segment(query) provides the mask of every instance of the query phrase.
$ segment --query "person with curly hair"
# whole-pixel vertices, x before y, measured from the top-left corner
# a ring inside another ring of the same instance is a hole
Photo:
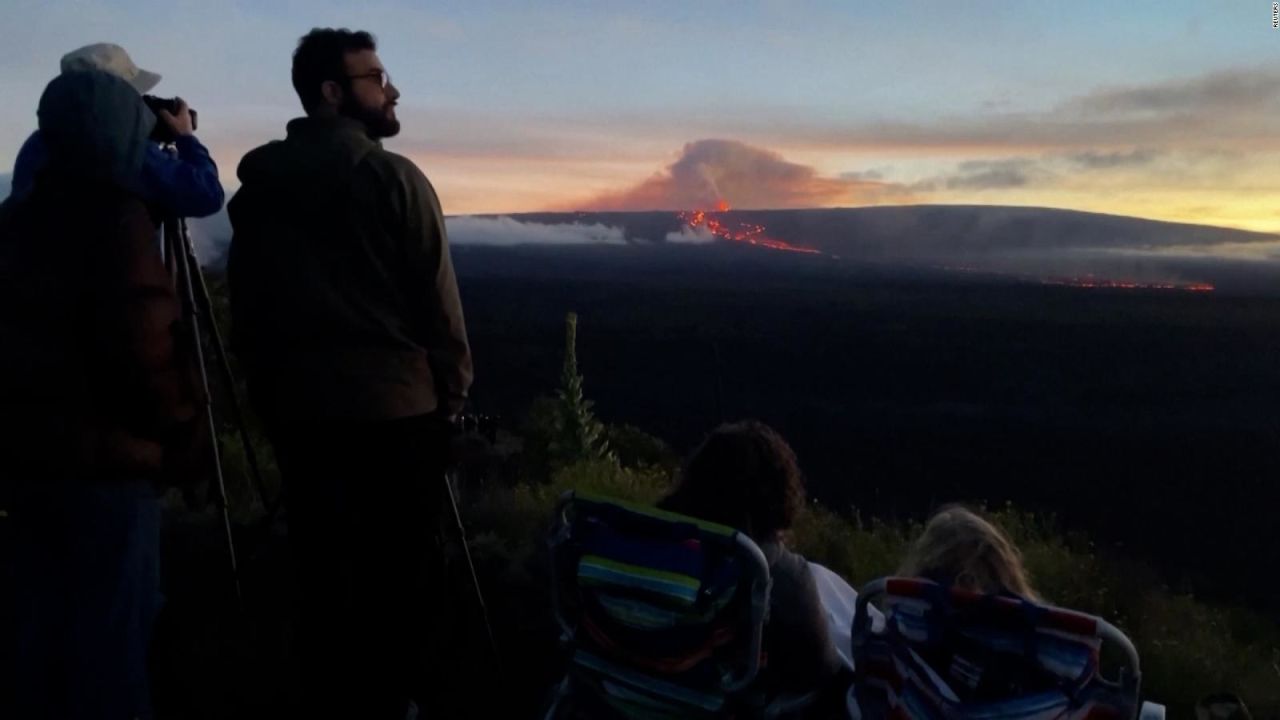
[[[808,562],[802,556],[788,548],[785,539],[805,501],[804,482],[793,450],[775,430],[758,421],[746,421],[718,426],[687,459],[676,488],[658,504],[661,508],[736,528],[749,536],[763,550],[772,578],[769,619],[763,640],[768,663],[761,679],[765,689],[790,693],[807,692],[821,688],[840,670],[840,661],[828,630],[826,618]]]

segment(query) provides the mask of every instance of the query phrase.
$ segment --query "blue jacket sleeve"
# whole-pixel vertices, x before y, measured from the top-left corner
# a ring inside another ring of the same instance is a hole
[[[164,212],[183,217],[205,217],[215,213],[223,206],[224,192],[219,180],[216,166],[205,147],[193,136],[182,136],[176,142],[177,155],[170,153],[154,143],[149,143],[142,171],[142,184],[148,199],[158,205]]]

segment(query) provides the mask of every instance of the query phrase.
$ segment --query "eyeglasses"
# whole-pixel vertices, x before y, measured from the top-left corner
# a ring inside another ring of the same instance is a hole
[[[380,69],[371,71],[366,73],[346,76],[349,79],[373,79],[377,81],[380,87],[384,89],[392,82],[388,72]]]

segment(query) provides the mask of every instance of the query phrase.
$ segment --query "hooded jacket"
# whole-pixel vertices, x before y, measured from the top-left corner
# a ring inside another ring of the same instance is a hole
[[[356,120],[338,118],[300,118],[289,123],[285,140],[272,142],[247,154],[237,170],[243,186],[227,206],[234,230],[228,265],[235,346],[244,366],[255,405],[268,423],[386,420],[440,411],[452,415],[462,408],[472,377],[472,362],[440,204],[428,180],[410,160],[382,149]]]
[[[180,136],[174,141],[172,153],[155,142],[147,142],[141,175],[142,197],[167,215],[182,217],[206,217],[214,214],[223,207],[224,192],[219,181],[217,168],[208,151],[193,135]],[[33,133],[21,147],[14,163],[11,181],[11,195],[19,197],[29,191],[39,173],[47,162],[47,150],[42,134],[38,131]]]
[[[50,164],[27,196],[0,204],[0,357],[0,415],[5,466],[19,475],[58,476],[86,480],[158,478],[177,438],[187,436],[201,405],[190,360],[181,350],[183,340],[180,308],[154,243],[155,225],[138,195],[139,174],[154,117],[129,83],[100,71],[60,75],[47,86],[39,105],[40,128],[50,150]]]

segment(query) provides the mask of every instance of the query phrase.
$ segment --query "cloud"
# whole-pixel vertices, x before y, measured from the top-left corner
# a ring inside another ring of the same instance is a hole
[[[1275,119],[1280,113],[1280,68],[1236,67],[1145,85],[1097,88],[1061,99],[1038,111],[1016,110],[1003,100],[981,103],[971,112],[926,118],[846,116],[824,118],[784,108],[742,104],[711,113],[702,105],[645,110],[531,112],[515,124],[502,114],[452,106],[404,107],[401,113],[407,131],[390,145],[399,152],[445,157],[485,158],[503,162],[518,157],[552,163],[575,160],[641,163],[688,137],[733,137],[754,148],[887,152],[911,150],[974,156],[1008,153],[1132,152],[1134,148],[1193,150],[1231,148],[1251,152],[1280,152],[1280,138]],[[870,176],[842,176],[836,180],[879,180]]]
[[[10,173],[0,173],[0,201],[2,201],[9,196],[11,190],[12,176]]]
[[[717,237],[704,226],[700,226],[696,228],[685,225],[677,232],[671,232],[666,235],[665,241],[669,243],[690,244],[705,244],[715,242]]]
[[[1030,174],[1035,170],[1035,161],[1019,158],[996,161],[969,161],[959,164],[960,174],[946,180],[947,189],[984,189],[1022,187],[1030,183]]]
[[[1136,149],[1128,152],[1107,152],[1087,151],[1068,155],[1067,159],[1086,169],[1110,169],[1120,167],[1127,167],[1140,166],[1149,164],[1162,154],[1150,149]]]
[[[1237,148],[1253,152],[1280,152],[1280,133],[1276,132],[1276,118],[1280,113],[1280,68],[1256,68],[1238,67],[1160,83],[1118,88],[1101,87],[1063,100],[1041,111],[1002,111],[993,105],[974,113],[944,116],[918,121],[896,118],[863,121],[844,119],[836,122],[781,116],[765,112],[739,113],[721,130],[758,142],[815,150],[826,149],[882,151],[921,150],[960,153],[1022,150],[1039,152],[1130,149],[1135,147],[1191,149]]]
[[[471,109],[432,108],[413,115],[406,127],[422,127],[421,138],[410,150],[449,155],[546,158],[616,158],[620,152],[633,162],[682,137],[733,137],[755,147],[883,151],[926,150],[956,153],[1130,151],[1134,148],[1200,149],[1230,147],[1252,151],[1280,151],[1280,139],[1275,120],[1280,111],[1280,68],[1234,67],[1161,82],[1121,87],[1098,87],[1073,96],[1067,96],[1039,111],[1015,110],[1003,98],[980,104],[974,112],[923,119],[845,116],[825,120],[786,108],[739,105],[711,115],[701,106],[610,113],[542,112],[513,124],[504,116],[483,114]]]
[[[577,223],[545,224],[520,222],[508,216],[494,217],[458,216],[445,219],[450,243],[461,245],[486,245],[507,246],[527,244],[559,245],[608,244],[627,244],[624,231],[620,228],[598,223],[587,225]]]
[[[1169,177],[1176,173],[1210,172],[1212,163],[1223,153],[1203,152],[1186,152],[1176,153],[1145,148],[1129,150],[1109,150],[1089,149],[1076,152],[1055,153],[987,160],[971,160],[958,163],[954,172],[925,178],[908,185],[911,191],[928,194],[949,191],[1013,190],[1032,187],[1043,188],[1070,184],[1073,178],[1089,174],[1087,182],[1097,182],[1096,173],[1134,169],[1149,176],[1153,172]],[[1129,172],[1123,180],[1132,185],[1142,181]],[[1150,166],[1166,160],[1156,169]]]
[[[1152,85],[1099,89],[1065,103],[1061,109],[1088,115],[1172,114],[1178,113],[1275,111],[1280,105],[1280,72],[1274,69],[1257,71],[1234,69],[1209,73],[1198,77],[1176,80]]]
[[[959,164],[954,174],[930,178],[912,184],[910,189],[921,192],[933,192],[941,190],[982,190],[1018,188],[1049,181],[1053,174],[1043,167],[1041,160],[1034,158],[1007,158],[993,161],[985,160],[966,161]]]
[[[842,173],[839,177],[845,180],[859,181],[862,180],[879,181],[884,179],[884,173],[878,170],[871,169],[863,171],[853,171]]]
[[[628,189],[616,192],[607,192],[578,205],[577,210],[673,210],[714,207],[723,200],[738,209],[773,209],[829,206],[833,204],[866,204],[896,188],[881,182],[844,177],[840,178],[820,177],[812,167],[787,161],[778,153],[737,141],[720,139],[704,139],[686,144],[680,157],[663,171]]]

